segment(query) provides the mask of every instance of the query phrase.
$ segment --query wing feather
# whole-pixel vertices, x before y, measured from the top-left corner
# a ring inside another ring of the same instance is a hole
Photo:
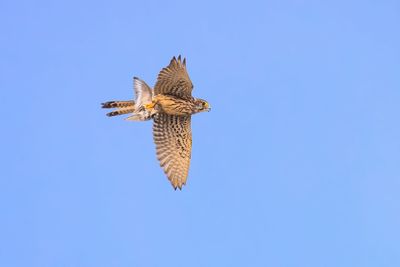
[[[136,97],[136,106],[139,107],[143,105],[144,103],[148,103],[152,101],[152,91],[150,87],[142,80],[136,77],[134,77],[134,89]]]
[[[169,65],[161,70],[158,76],[156,84],[154,88],[154,94],[164,94],[176,96],[185,99],[192,99],[192,93],[193,85],[190,79],[186,69],[186,59],[181,60],[181,55],[177,58],[173,57]]]
[[[181,189],[183,185],[185,185],[187,178],[190,164],[192,143],[191,124],[191,116],[176,116],[159,113],[154,116],[153,133],[154,140],[156,147],[157,157],[164,171],[171,183],[173,187]]]

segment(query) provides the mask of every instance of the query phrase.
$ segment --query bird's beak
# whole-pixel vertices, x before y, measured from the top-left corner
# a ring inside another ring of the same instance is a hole
[[[206,110],[207,112],[211,111],[211,107],[207,102],[206,104]]]

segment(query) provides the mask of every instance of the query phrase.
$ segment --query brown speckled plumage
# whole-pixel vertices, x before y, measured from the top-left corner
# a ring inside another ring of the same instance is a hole
[[[191,125],[191,116],[175,116],[162,113],[159,113],[154,116],[153,135],[154,141],[156,145],[157,157],[160,162],[160,164],[168,178],[175,189],[177,188],[181,189],[186,182],[190,164],[192,142]]]

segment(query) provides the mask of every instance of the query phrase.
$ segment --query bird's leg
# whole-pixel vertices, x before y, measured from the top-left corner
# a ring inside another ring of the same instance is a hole
[[[151,102],[143,105],[146,110],[151,111],[154,107],[156,103],[155,102]]]
[[[159,95],[156,95],[158,96],[153,97],[152,102],[148,103],[143,105],[146,110],[151,111],[154,109],[157,104],[159,100]]]

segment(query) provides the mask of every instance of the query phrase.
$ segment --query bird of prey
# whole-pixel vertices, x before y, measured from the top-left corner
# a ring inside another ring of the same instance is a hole
[[[173,57],[168,66],[164,68],[159,72],[156,83],[153,90],[141,79],[134,77],[134,88],[136,99],[125,101],[109,101],[101,104],[103,108],[117,108],[113,111],[106,114],[109,116],[113,116],[125,114],[131,114],[125,119],[133,121],[142,121],[153,120],[153,137],[156,148],[156,153],[160,164],[175,190],[186,184],[190,164],[192,144],[191,121],[191,115],[201,112],[210,111],[210,107],[207,101],[193,97],[192,94],[193,85],[189,77],[186,67],[186,59],[181,60],[181,56],[177,57]]]

